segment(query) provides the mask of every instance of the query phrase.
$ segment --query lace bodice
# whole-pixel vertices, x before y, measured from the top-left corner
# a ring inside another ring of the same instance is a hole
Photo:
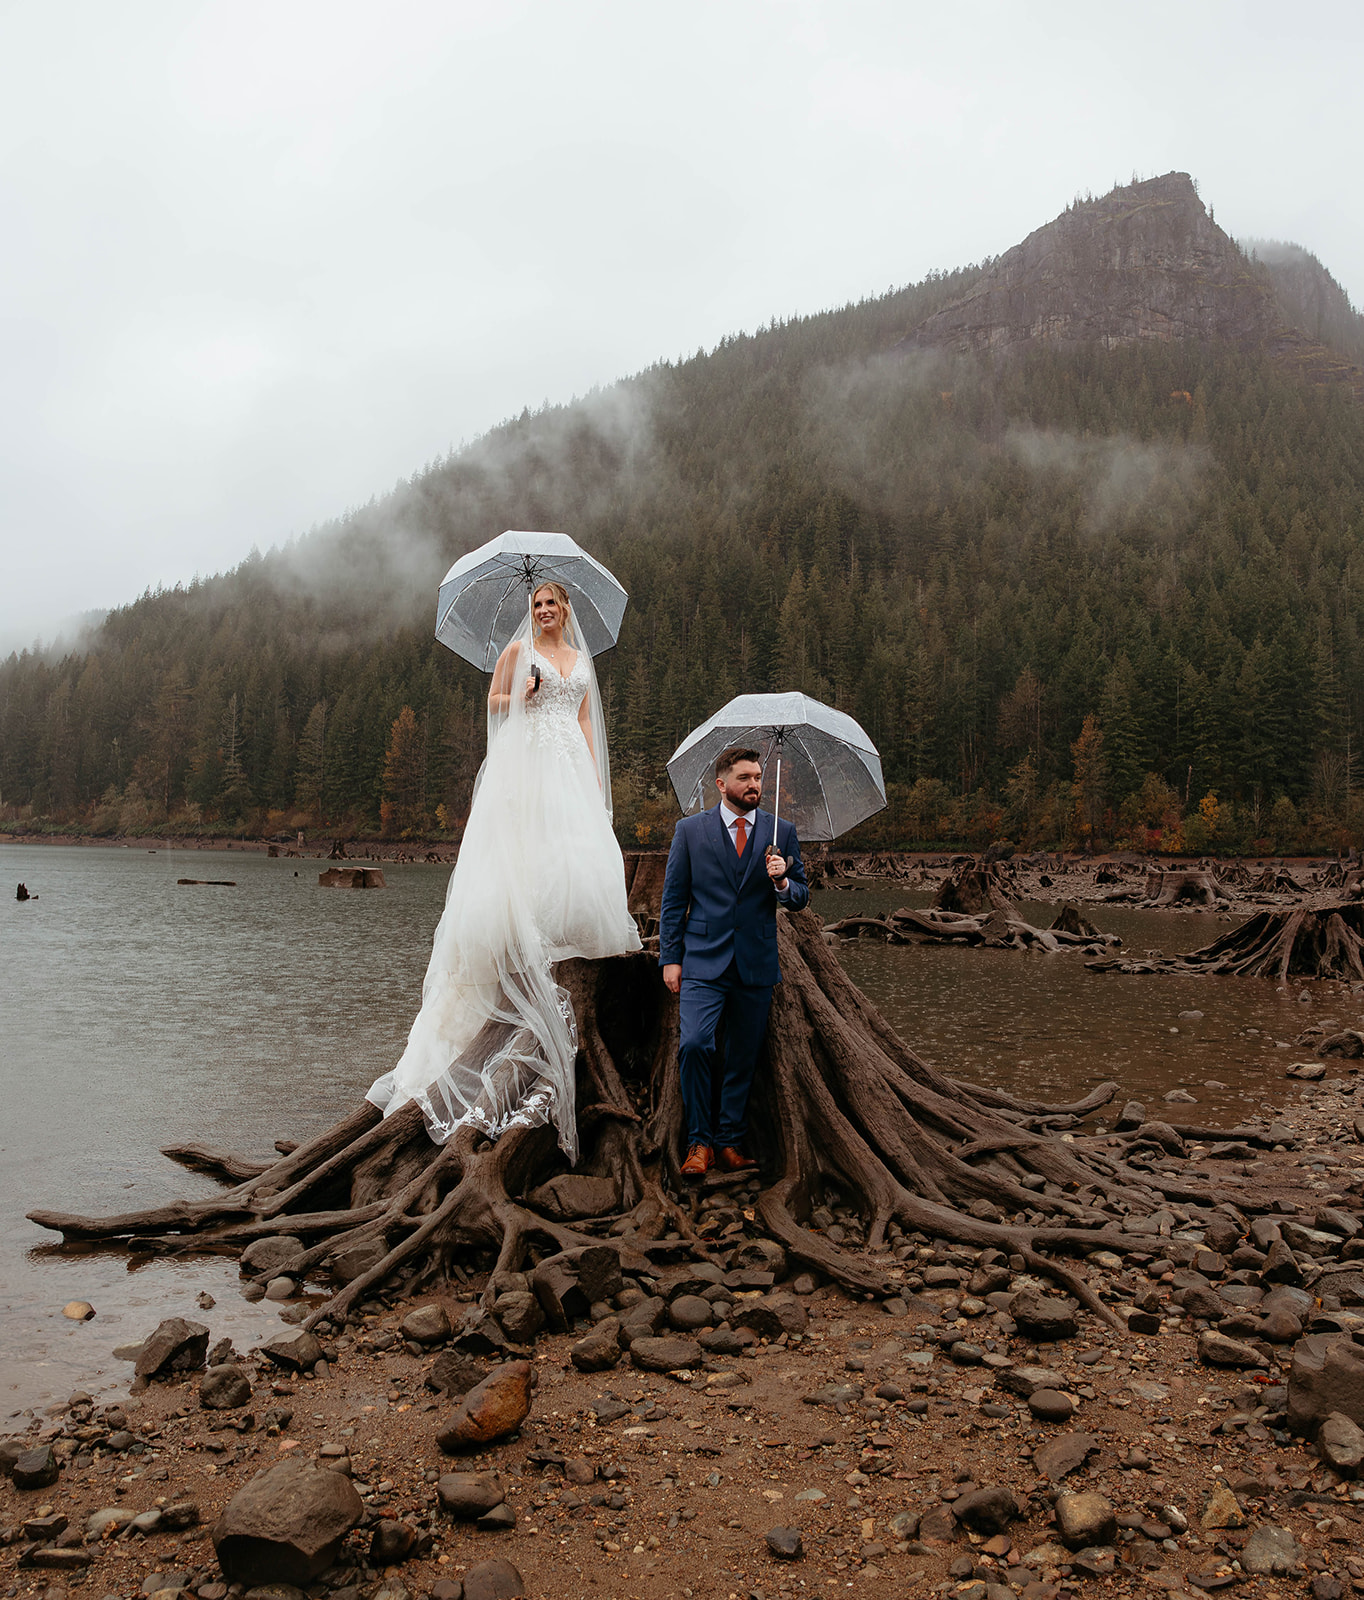
[[[579,741],[583,737],[577,720],[588,685],[587,670],[580,650],[572,669],[565,678],[556,666],[537,651],[532,650],[532,663],[540,665],[542,676],[540,689],[526,701],[528,729],[560,739],[571,732]]]

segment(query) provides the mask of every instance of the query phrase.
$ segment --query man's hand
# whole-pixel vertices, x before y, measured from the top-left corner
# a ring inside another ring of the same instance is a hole
[[[662,969],[663,980],[667,989],[675,995],[680,992],[682,969],[681,964],[665,964]]]
[[[766,867],[769,878],[777,891],[782,892],[787,888],[787,865],[784,857],[774,847],[770,847],[766,859]]]

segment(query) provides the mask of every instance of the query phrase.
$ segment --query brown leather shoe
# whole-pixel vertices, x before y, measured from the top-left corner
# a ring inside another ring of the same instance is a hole
[[[757,1172],[759,1164],[734,1147],[723,1147],[715,1154],[714,1163],[717,1169],[732,1174]]]
[[[714,1153],[711,1147],[694,1143],[689,1149],[680,1170],[682,1177],[693,1181],[703,1179],[714,1163]]]

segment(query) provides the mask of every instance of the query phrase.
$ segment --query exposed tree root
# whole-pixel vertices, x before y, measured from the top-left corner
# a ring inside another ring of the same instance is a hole
[[[1364,903],[1352,900],[1316,907],[1300,907],[1284,911],[1262,911],[1207,946],[1186,954],[1141,960],[1128,957],[1086,962],[1091,971],[1130,974],[1185,974],[1194,973],[1272,978],[1281,981],[1291,977],[1364,980]]]
[[[779,916],[779,946],[785,981],[776,992],[750,1120],[763,1178],[748,1225],[740,1212],[703,1211],[678,1176],[686,1129],[676,1071],[677,1009],[650,954],[564,964],[557,975],[571,995],[579,1029],[578,1108],[582,1157],[569,1175],[549,1128],[513,1129],[494,1144],[467,1128],[441,1148],[431,1143],[417,1109],[408,1106],[385,1120],[365,1101],[327,1131],[266,1165],[187,1145],[168,1152],[187,1165],[233,1181],[217,1196],[101,1219],[40,1210],[31,1219],[71,1240],[122,1239],[134,1250],[236,1249],[281,1234],[300,1241],[290,1272],[333,1287],[307,1321],[338,1320],[368,1295],[474,1282],[491,1308],[500,1278],[564,1249],[607,1242],[637,1274],[682,1257],[723,1263],[747,1230],[779,1241],[789,1258],[863,1295],[889,1296],[902,1274],[884,1250],[906,1232],[1015,1256],[1117,1326],[1116,1318],[1061,1256],[1140,1248],[1154,1216],[1196,1226],[1199,1211],[1216,1205],[1233,1180],[1213,1186],[1196,1164],[1167,1166],[1186,1138],[1264,1141],[1265,1129],[1206,1130],[1155,1124],[1121,1134],[1085,1135],[1082,1122],[1114,1097],[1118,1086],[1105,1083],[1069,1106],[1047,1105],[950,1078],[917,1056],[850,981],[814,912]],[[631,906],[648,932],[656,924],[662,858],[630,859]],[[865,1224],[865,1252],[842,1251],[813,1220],[830,1202],[855,1208]],[[1361,945],[1353,924],[1332,928],[1352,906],[1333,909],[1321,925],[1321,947],[1338,953]],[[1236,1179],[1237,1204],[1255,1210],[1255,1185]],[[726,1179],[714,1178],[703,1191],[723,1195]]]

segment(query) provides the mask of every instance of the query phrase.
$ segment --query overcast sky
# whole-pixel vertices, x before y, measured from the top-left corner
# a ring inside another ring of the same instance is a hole
[[[50,635],[72,614],[226,567],[346,509],[506,417],[778,318],[839,305],[1004,250],[1080,194],[1173,169],[1188,170],[1229,232],[1292,239],[1316,253],[1360,306],[1364,299],[1359,83],[1364,10],[1358,3],[1149,3],[1134,10],[1079,3],[924,5],[914,0],[608,0],[384,1],[0,0],[0,651]]]

